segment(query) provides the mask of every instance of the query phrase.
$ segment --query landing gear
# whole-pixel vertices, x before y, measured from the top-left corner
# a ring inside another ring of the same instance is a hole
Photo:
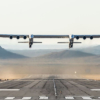
[[[29,45],[29,48],[31,48],[31,45]]]
[[[33,38],[29,38],[29,48],[31,48],[33,43]]]
[[[71,49],[73,46],[74,45],[71,45]]]
[[[72,48],[73,46],[73,44],[69,44],[69,48]]]
[[[73,47],[73,43],[74,39],[72,37],[69,41],[69,48],[72,48]]]

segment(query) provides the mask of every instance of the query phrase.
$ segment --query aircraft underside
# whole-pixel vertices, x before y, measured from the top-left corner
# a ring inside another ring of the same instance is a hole
[[[31,48],[34,43],[43,43],[41,42],[34,42],[34,38],[69,38],[69,41],[67,42],[57,42],[60,43],[68,43],[69,44],[69,48],[72,48],[73,47],[73,43],[82,43],[80,42],[74,42],[75,37],[78,41],[79,38],[83,38],[85,40],[88,38],[90,38],[91,41],[93,38],[100,38],[100,35],[32,35],[34,34],[28,35],[22,35],[8,34],[0,34],[0,37],[4,38],[8,38],[13,39],[14,38],[18,39],[22,38],[25,39],[29,38],[29,41],[25,41],[19,42],[17,43],[29,43],[29,48]]]

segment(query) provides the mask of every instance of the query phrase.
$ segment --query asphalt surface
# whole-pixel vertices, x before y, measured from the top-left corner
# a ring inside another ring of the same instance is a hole
[[[53,76],[49,77],[45,79],[41,79],[37,78],[35,79],[30,76],[29,78],[13,80],[8,81],[0,82],[0,100],[32,100],[41,100],[39,99],[46,100],[44,99],[53,100],[85,100],[91,99],[94,100],[100,100],[100,81],[98,80],[94,81],[96,80],[82,79],[62,79],[56,78]]]

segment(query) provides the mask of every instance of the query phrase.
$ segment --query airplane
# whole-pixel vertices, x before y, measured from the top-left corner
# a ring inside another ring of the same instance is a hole
[[[23,41],[25,42],[21,41],[23,42],[17,42],[20,43],[29,43],[29,48],[31,48],[33,44],[34,43],[43,43],[41,42],[35,42],[34,39],[35,38],[69,38],[69,42],[57,42],[60,43],[69,43],[69,48],[72,48],[73,47],[73,43],[82,43],[80,42],[74,42],[74,38],[76,38],[78,41],[79,38],[83,38],[85,41],[86,38],[90,38],[92,40],[94,38],[100,38],[100,35],[32,35],[34,34],[26,35],[21,35],[7,34],[0,34],[0,37],[4,38],[8,38],[13,39],[14,38],[18,39],[23,38],[24,39],[29,38],[29,41]]]

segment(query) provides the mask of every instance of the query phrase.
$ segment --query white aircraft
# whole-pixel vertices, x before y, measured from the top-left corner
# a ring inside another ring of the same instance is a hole
[[[29,48],[31,48],[33,43],[43,43],[41,42],[34,42],[34,38],[69,38],[69,42],[57,42],[60,43],[69,43],[69,48],[72,48],[73,47],[73,43],[82,43],[80,42],[74,42],[74,38],[76,38],[78,41],[79,38],[83,38],[85,41],[86,38],[90,38],[92,40],[94,38],[100,38],[100,35],[32,35],[34,34],[28,35],[21,35],[7,34],[0,34],[0,37],[7,38],[11,38],[9,39],[15,38],[20,39],[18,38],[23,38],[24,39],[29,38],[29,41],[19,42],[17,43],[29,43]]]

